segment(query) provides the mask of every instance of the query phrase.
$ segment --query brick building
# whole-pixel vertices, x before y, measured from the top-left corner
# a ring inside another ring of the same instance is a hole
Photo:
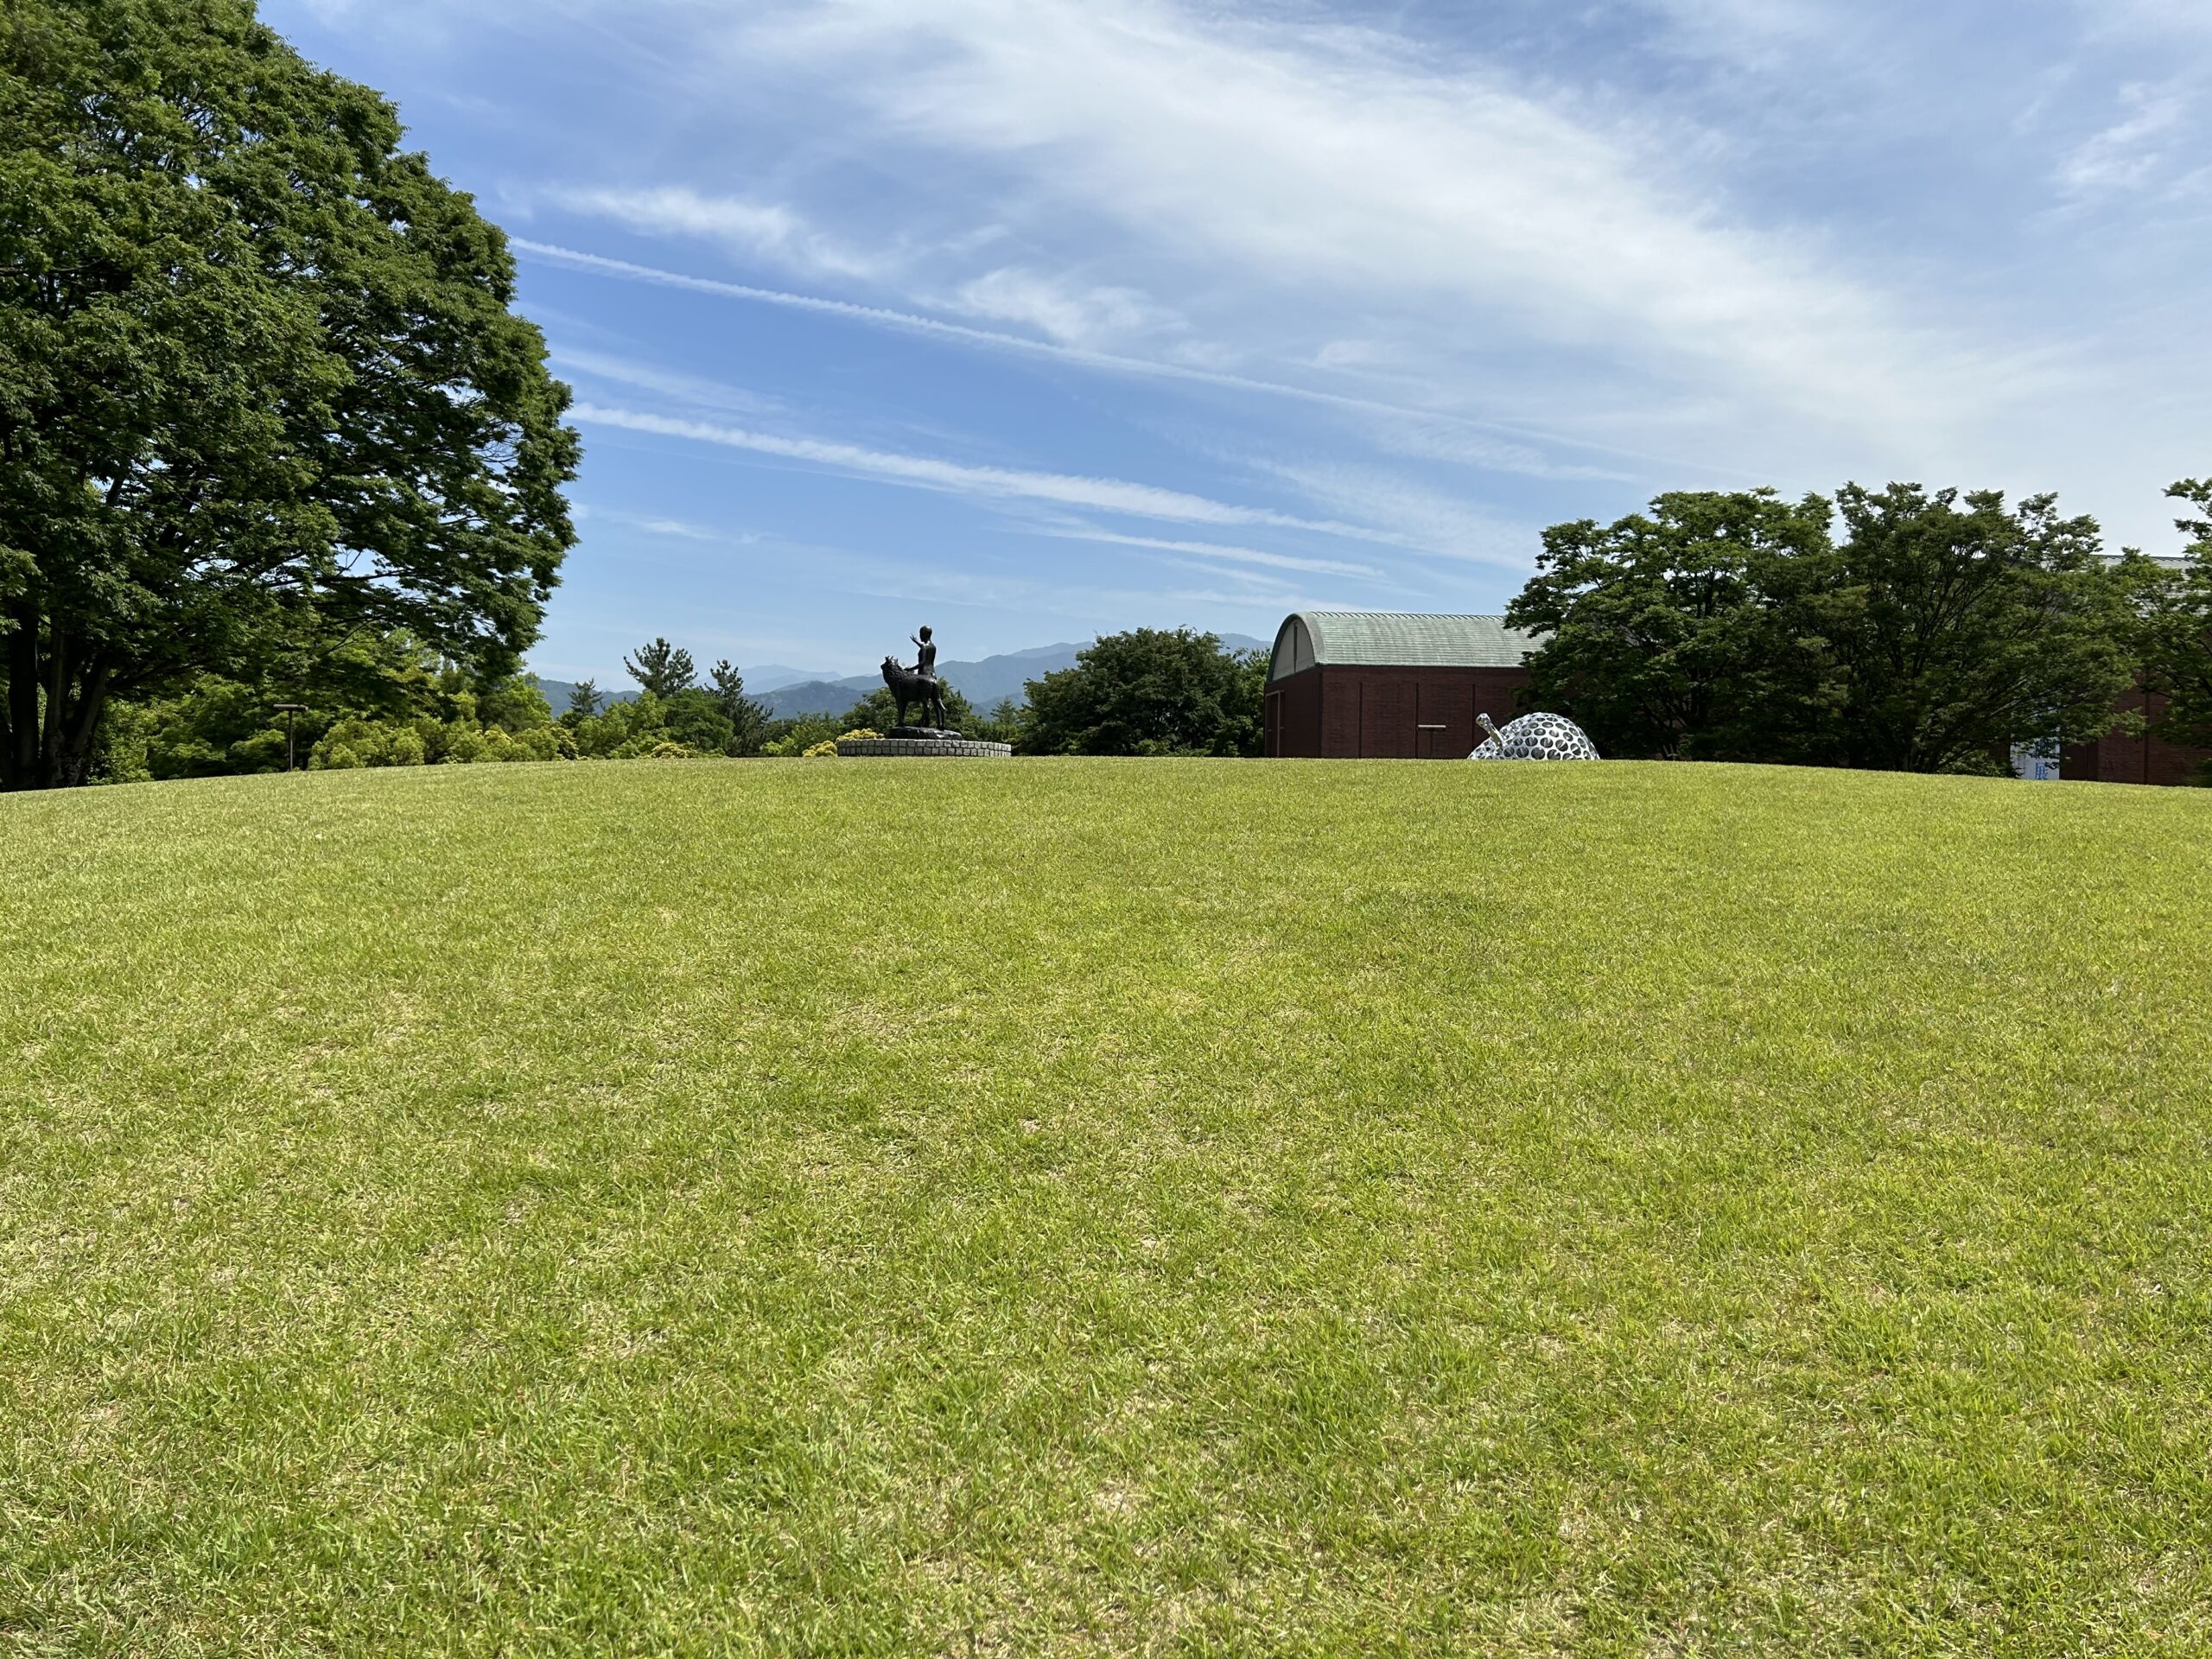
[[[1274,643],[1266,692],[1266,753],[1270,756],[1335,758],[1464,758],[1480,739],[1475,715],[1486,712],[1501,725],[1519,712],[1518,695],[1530,677],[1522,664],[1534,645],[1530,636],[1505,627],[1498,616],[1303,611],[1284,620]]]
[[[1486,712],[1501,725],[1520,712],[1519,695],[1531,677],[1522,664],[1535,643],[1531,636],[1505,627],[1500,616],[1303,611],[1287,617],[1278,632],[1270,663],[1265,703],[1265,752],[1268,756],[1332,758],[1464,758],[1480,739],[1474,716]],[[2172,745],[2155,737],[2109,734],[2096,742],[2068,747],[2059,760],[2063,779],[2177,785],[2196,782],[2212,752]],[[2123,699],[2120,709],[2157,720],[2166,700],[2139,690]]]
[[[2068,747],[2060,756],[2061,779],[2127,783],[2159,785],[2180,785],[2196,783],[2212,752],[2167,743],[2158,737],[2109,733],[2098,741]],[[2121,710],[2141,714],[2154,722],[2164,711],[2167,698],[2138,690],[2121,699]]]

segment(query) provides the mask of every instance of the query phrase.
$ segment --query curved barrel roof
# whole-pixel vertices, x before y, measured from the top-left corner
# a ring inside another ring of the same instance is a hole
[[[1268,676],[1270,682],[1318,664],[1430,667],[1517,667],[1538,643],[1535,635],[1505,627],[1501,616],[1489,615],[1310,611],[1294,613],[1281,626],[1274,648]]]

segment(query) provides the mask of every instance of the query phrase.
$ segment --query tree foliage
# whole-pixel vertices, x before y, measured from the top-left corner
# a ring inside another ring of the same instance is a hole
[[[1662,494],[1649,510],[1605,527],[1587,518],[1547,529],[1536,574],[1507,611],[1508,625],[1547,635],[1547,644],[1530,660],[1532,696],[1544,706],[1569,711],[1606,754],[1673,759],[1770,758],[1777,745],[1777,728],[1790,723],[1777,702],[1796,705],[1815,695],[1802,645],[1791,637],[1780,602],[1791,562],[1816,558],[1827,551],[1832,504],[1816,494],[1790,504],[1772,491]]]
[[[1100,638],[1079,654],[1077,664],[1028,683],[1028,705],[1022,716],[1020,745],[1025,753],[1116,755],[1193,754],[1255,755],[1262,752],[1265,660],[1260,655],[1229,651],[1212,633],[1141,629]]]
[[[272,655],[252,681],[203,673],[166,697],[114,700],[103,721],[89,769],[93,781],[117,782],[280,771],[288,762],[288,734],[296,737],[297,761],[308,765],[334,732],[368,764],[423,764],[461,757],[549,728],[552,713],[534,682],[520,675],[481,681],[404,633],[380,636],[352,633],[333,640],[299,641]],[[279,704],[299,705],[294,713],[278,712]]]
[[[744,755],[759,752],[768,719],[766,709],[746,695],[742,676],[736,665],[726,658],[718,661],[710,671],[709,681],[716,704],[732,728],[730,753]]]
[[[513,267],[502,236],[401,143],[396,112],[372,92],[311,67],[255,17],[250,0],[0,0],[0,643],[8,690],[0,720],[0,783],[19,787],[79,781],[110,698],[164,694],[201,673],[240,674],[311,617],[328,627],[404,628],[446,659],[495,677],[531,643],[572,533],[561,493],[578,454],[536,328],[512,314]]]
[[[2138,658],[2145,577],[2140,561],[2106,562],[2094,520],[2061,518],[2047,495],[2007,508],[2002,495],[1893,485],[1879,493],[1847,486],[1834,505],[1816,495],[1789,505],[1771,492],[1662,495],[1650,511],[1603,528],[1586,520],[1548,531],[1537,574],[1508,611],[1508,621],[1548,636],[1530,661],[1534,699],[1573,715],[1608,754],[1781,761],[1923,772],[1987,769],[2012,742],[2078,742],[2108,729]]]
[[[2152,596],[2146,608],[2145,683],[2168,700],[2155,728],[2159,736],[2176,744],[2212,749],[2212,479],[2181,480],[2167,494],[2193,511],[2176,520],[2177,526],[2190,540],[2180,572],[2161,573],[2152,580]]]
[[[688,651],[674,646],[665,639],[658,637],[638,649],[634,656],[624,658],[624,668],[642,690],[663,699],[696,685],[697,675],[694,661]]]
[[[2138,658],[2139,567],[2108,564],[2093,518],[2061,518],[2051,495],[2031,497],[2009,512],[2000,492],[1926,492],[1913,485],[1893,485],[1878,493],[1848,486],[1837,503],[1847,538],[1792,598],[1801,628],[1818,644],[1835,691],[1825,713],[1820,757],[1853,767],[1927,772],[1970,766],[2021,741],[2075,742],[2100,735],[2112,726],[2116,701],[2130,683]]]

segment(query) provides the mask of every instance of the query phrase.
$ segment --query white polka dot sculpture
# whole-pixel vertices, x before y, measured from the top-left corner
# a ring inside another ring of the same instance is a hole
[[[1514,720],[1501,730],[1486,714],[1478,715],[1478,722],[1489,736],[1468,757],[1476,760],[1594,760],[1600,758],[1598,750],[1585,733],[1571,721],[1556,714],[1539,711]]]

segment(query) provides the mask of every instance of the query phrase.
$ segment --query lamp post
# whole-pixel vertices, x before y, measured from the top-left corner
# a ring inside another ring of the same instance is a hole
[[[308,706],[297,703],[279,703],[273,706],[276,711],[287,713],[287,772],[295,769],[295,743],[294,735],[296,714],[305,710]]]

